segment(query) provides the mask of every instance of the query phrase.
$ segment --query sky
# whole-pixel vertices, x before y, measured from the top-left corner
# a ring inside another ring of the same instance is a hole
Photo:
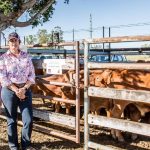
[[[108,26],[111,30],[111,37],[115,36],[138,35],[150,35],[150,10],[149,8],[150,4],[150,0],[70,0],[69,4],[64,4],[64,0],[58,0],[55,9],[54,14],[50,20],[50,21],[40,26],[33,28],[30,26],[22,28],[16,28],[16,30],[22,38],[31,34],[36,34],[39,29],[46,29],[50,33],[52,29],[56,26],[60,26],[64,33],[64,40],[69,41],[73,41],[73,36],[72,32],[73,28],[79,32],[75,32],[75,40],[85,39],[86,38],[90,38],[90,31],[86,31],[90,29],[90,13],[92,17],[92,29],[93,27],[92,37],[94,38],[103,37],[102,31],[102,27],[105,26],[105,37],[108,37]],[[10,28],[4,32],[7,36],[10,32],[15,31],[15,28]],[[131,27],[125,27],[127,25],[131,25]],[[136,26],[141,24],[142,22],[142,26]],[[113,28],[117,26],[119,28]],[[65,32],[69,30],[71,32]],[[125,26],[120,26],[124,24]],[[145,24],[143,27],[143,23]],[[81,29],[87,30],[85,31]]]

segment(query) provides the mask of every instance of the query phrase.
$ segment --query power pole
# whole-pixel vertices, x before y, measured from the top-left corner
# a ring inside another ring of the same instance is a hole
[[[110,55],[111,43],[109,43],[109,62],[111,62],[111,55]],[[109,37],[111,37],[111,28],[109,26]]]
[[[109,37],[111,37],[111,28],[109,26]],[[111,47],[111,43],[109,43],[109,50]]]
[[[105,27],[103,25],[102,29],[103,33],[103,39],[105,36]],[[104,52],[105,45],[103,42],[103,50]]]
[[[90,13],[90,38],[92,38],[92,31],[93,33],[92,24],[92,15]]]

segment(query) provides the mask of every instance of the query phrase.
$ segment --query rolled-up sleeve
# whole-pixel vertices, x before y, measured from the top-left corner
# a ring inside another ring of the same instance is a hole
[[[2,87],[5,87],[11,85],[12,83],[8,78],[7,71],[5,63],[4,58],[0,57],[0,82]]]
[[[29,81],[33,84],[35,84],[35,72],[33,64],[31,59],[29,57],[29,73],[27,81],[28,80]]]

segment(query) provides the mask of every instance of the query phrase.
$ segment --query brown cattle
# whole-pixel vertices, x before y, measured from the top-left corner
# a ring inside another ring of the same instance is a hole
[[[112,101],[104,98],[94,97],[90,97],[90,112],[93,114],[99,115],[100,113],[101,108],[105,108],[106,110],[107,115],[110,116],[110,108],[112,107],[111,102]],[[107,73],[103,74],[103,70],[94,70],[90,71],[90,85],[95,85],[100,87],[104,87],[107,85],[103,85],[103,81],[102,83],[101,79],[103,80],[104,78],[100,78],[101,74],[106,75],[106,74]],[[75,101],[75,88],[74,88],[63,86],[61,89],[63,93],[66,93],[66,98],[70,99],[74,99]],[[84,88],[83,75],[84,75],[83,71],[80,71],[80,82],[81,80],[80,85],[80,105],[83,106],[84,104]],[[71,111],[69,110],[70,108],[68,104],[68,106],[68,111]]]
[[[123,89],[132,89],[141,90],[145,90],[149,91],[150,89],[150,71],[136,70],[111,70],[109,76],[108,74],[107,85],[112,88]]]
[[[108,117],[110,117],[110,113],[112,108],[112,101],[111,99],[96,97],[90,97],[90,110],[92,114],[95,114],[100,115],[100,112],[101,108],[105,108],[105,110],[107,114]],[[90,71],[90,85],[93,86],[100,87],[102,88],[107,87],[107,78],[110,73],[110,70],[94,70]]]
[[[107,116],[110,116],[110,112],[109,111],[112,105],[110,103],[111,101],[107,99],[98,97],[90,97],[90,111],[91,113],[96,115],[100,115],[100,111],[103,107],[106,110]],[[70,99],[75,100],[76,96],[75,94],[75,90],[73,87],[73,89],[70,87],[63,86],[61,89],[63,94],[64,94],[66,99]],[[84,89],[82,89],[84,88],[80,89],[80,106],[84,106]],[[66,108],[67,110],[65,111],[69,114],[70,112],[70,108],[72,107],[68,104],[67,103]]]
[[[48,83],[51,81],[60,82],[64,82],[69,83],[70,79],[69,77],[70,73],[71,72],[68,72],[63,75],[49,75],[45,77],[36,78],[36,82],[35,86],[34,84],[32,88],[33,94],[41,94],[45,96],[49,96],[61,98],[63,93],[62,94],[61,86],[56,85],[52,85]],[[55,101],[57,102],[55,102],[56,112],[59,112],[60,106],[60,102]]]
[[[113,70],[107,71],[109,70],[105,71],[108,73],[107,79],[105,81],[107,85],[107,87],[119,89],[132,89],[141,90],[145,90],[149,91],[150,89],[150,73],[149,71],[131,70]],[[116,100],[114,100],[114,106],[112,110],[111,116],[117,118],[121,118],[122,115],[126,107],[130,104],[134,104],[138,109],[137,113],[130,112],[130,119],[133,121],[138,121],[142,115],[143,114],[146,112],[150,111],[150,109],[149,105],[137,103],[138,102],[134,103],[130,101]],[[116,130],[112,130],[112,136],[120,141],[124,141],[124,139],[120,131]],[[142,114],[140,115],[139,116],[139,111]],[[133,138],[135,138],[134,136]]]
[[[90,77],[90,84],[93,85],[100,87],[106,87],[120,89],[127,89],[146,90],[150,91],[150,73],[149,71],[131,70],[125,70],[127,69],[122,70],[118,70],[106,69],[107,70],[103,70],[97,71],[92,73]],[[150,108],[149,105],[141,103],[134,103],[130,101],[117,100],[113,99],[113,104],[110,102],[112,110],[108,112],[110,112],[111,117],[120,118],[124,115],[124,111],[127,106],[132,106],[129,104],[134,104],[134,106],[136,109],[135,108],[133,112],[133,106],[132,109],[129,109],[130,117],[131,120],[134,121],[139,121],[141,118],[142,114],[145,114],[146,112],[150,112]],[[120,141],[124,141],[124,137],[122,136],[121,131],[115,130],[112,129],[111,131],[113,138],[117,139]],[[132,139],[133,138],[134,139],[138,136],[133,135]],[[114,106],[112,109],[112,106],[113,105]]]

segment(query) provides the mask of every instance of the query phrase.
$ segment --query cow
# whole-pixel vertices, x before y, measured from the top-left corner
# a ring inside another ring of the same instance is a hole
[[[91,113],[96,115],[100,115],[100,111],[102,108],[106,109],[107,116],[111,116],[110,115],[109,111],[111,107],[110,102],[110,100],[104,98],[96,97],[92,97],[91,95],[90,100],[90,111]],[[61,89],[63,94],[64,94],[66,99],[70,99],[75,100],[76,96],[75,93],[75,89],[73,89],[70,87],[63,86]],[[80,106],[84,106],[84,89],[82,89],[84,88],[80,89]],[[69,114],[70,114],[70,110],[71,106],[70,104],[66,104],[66,113]]]
[[[62,98],[64,94],[63,93],[61,89],[61,86],[57,85],[54,85],[50,84],[50,81],[61,82],[70,83],[70,78],[72,73],[69,71],[64,74],[60,75],[49,75],[41,77],[36,77],[36,84],[32,86],[33,95],[34,94],[40,94],[46,96],[50,96],[55,97]],[[59,112],[60,108],[60,102],[56,101],[55,102],[55,112]]]
[[[103,70],[98,70],[92,73],[90,77],[90,84],[98,87],[107,88],[126,89],[146,90],[149,91],[150,87],[150,73],[149,71],[145,71],[120,69],[121,70],[115,69],[105,69]],[[125,108],[129,106],[130,109],[128,109],[130,114],[130,120],[135,121],[139,121],[143,115],[147,112],[150,112],[150,108],[148,104],[138,103],[139,102],[126,101],[115,99],[111,100],[109,100],[111,105],[109,111],[108,111],[110,116],[116,118],[122,118],[124,114]],[[111,131],[112,137],[119,140],[120,141],[124,141],[124,137],[122,135],[121,131],[112,129]],[[137,137],[134,133],[132,136],[132,139],[136,139]],[[134,106],[134,112],[133,109],[133,104]]]
[[[119,89],[128,89],[145,90],[149,91],[150,89],[150,73],[149,71],[131,70],[125,70],[127,69],[121,70],[111,70],[110,71],[106,70],[107,74],[107,78],[105,81],[107,85],[107,87]],[[148,103],[147,105],[142,103],[127,101],[113,99],[113,104],[114,106],[111,112],[111,117],[120,118],[121,118],[125,109],[128,105],[133,106],[129,104],[134,104],[134,106],[138,109],[136,109],[137,111],[135,112],[130,110],[130,119],[133,121],[139,121],[140,119],[145,113],[150,111],[150,106]],[[112,129],[111,131],[113,138],[117,139],[120,141],[124,141],[124,137],[122,136],[121,131]],[[133,135],[132,139],[134,139],[138,136]]]
[[[110,110],[112,106],[111,104],[111,100],[103,98],[97,97],[95,97],[91,96],[90,99],[90,111],[91,113],[96,115],[100,115],[100,111],[102,108],[106,109],[107,116],[110,116]],[[104,87],[103,82],[102,83],[99,77],[100,77],[100,76],[103,72],[103,70],[91,70],[90,73],[90,80],[89,78],[90,85],[96,85],[94,86]],[[64,93],[66,98],[69,99],[74,99],[74,101],[76,97],[75,92],[75,88],[63,86],[61,89],[62,91],[62,93]],[[80,106],[84,106],[84,83],[83,81],[84,73],[81,69],[80,73],[80,77],[79,75],[80,81]],[[68,103],[67,111],[70,112],[70,106]]]

